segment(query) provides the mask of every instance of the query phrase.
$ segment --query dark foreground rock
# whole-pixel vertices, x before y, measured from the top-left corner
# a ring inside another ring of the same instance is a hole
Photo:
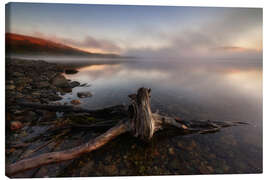
[[[65,73],[68,74],[76,74],[78,71],[79,70],[73,69],[65,69]]]
[[[44,61],[40,61],[15,59],[6,59],[6,113],[10,118],[6,118],[6,122],[8,129],[20,129],[21,126],[19,122],[27,121],[27,116],[23,116],[18,113],[22,111],[25,112],[24,108],[17,105],[17,101],[38,102],[36,103],[46,104],[52,101],[57,101],[63,98],[58,94],[64,94],[72,91],[72,87],[78,86],[80,84],[74,82],[70,83],[62,74],[64,72],[64,68],[57,64],[52,63],[48,63]],[[19,121],[18,117],[23,117]]]
[[[80,84],[80,83],[76,81],[74,81],[70,82],[71,89],[72,88],[76,87],[81,85]]]
[[[78,92],[77,95],[79,98],[84,98],[93,96],[92,95],[92,93],[88,91],[89,92]]]

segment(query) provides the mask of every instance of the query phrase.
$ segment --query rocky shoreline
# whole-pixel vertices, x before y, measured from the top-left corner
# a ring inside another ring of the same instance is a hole
[[[21,107],[17,105],[17,101],[30,102],[34,102],[44,104],[48,104],[63,99],[60,95],[64,95],[66,93],[71,92],[73,88],[80,85],[80,83],[76,81],[71,81],[65,78],[63,75],[64,72],[70,72],[74,73],[76,70],[66,70],[64,66],[39,60],[6,59],[6,124],[7,130],[15,130],[21,128],[23,123],[32,119],[37,116],[35,112],[31,111],[26,111]]]

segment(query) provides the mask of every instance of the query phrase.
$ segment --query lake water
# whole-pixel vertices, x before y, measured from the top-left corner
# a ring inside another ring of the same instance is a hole
[[[132,62],[123,62],[86,65],[78,68],[79,72],[73,75],[65,75],[69,79],[91,84],[87,87],[77,87],[70,93],[63,96],[63,102],[69,102],[73,99],[78,99],[77,92],[84,91],[92,91],[93,97],[80,99],[82,108],[96,109],[119,104],[129,104],[128,94],[135,93],[139,87],[146,87],[152,89],[151,103],[152,111],[160,110],[159,112],[189,120],[195,119],[200,120],[231,121],[249,122],[249,125],[225,128],[220,132],[212,134],[200,135],[196,134],[184,136],[175,134],[154,138],[150,145],[141,145],[131,137],[121,137],[111,144],[107,145],[99,151],[93,152],[93,156],[101,157],[95,160],[93,171],[89,170],[85,175],[92,176],[104,174],[103,170],[99,170],[99,162],[106,162],[106,157],[116,160],[126,157],[116,167],[117,175],[182,174],[219,173],[262,173],[262,62],[235,62],[229,61],[200,63],[196,62],[173,62],[134,61]],[[89,163],[86,159],[84,163]]]

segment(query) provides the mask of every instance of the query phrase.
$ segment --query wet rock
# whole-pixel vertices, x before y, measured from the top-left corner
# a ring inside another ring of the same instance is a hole
[[[13,117],[11,114],[12,113],[7,113],[6,115],[6,119],[7,121],[11,121]]]
[[[76,81],[72,81],[70,84],[71,88],[72,88],[76,87],[80,85],[80,83]]]
[[[26,111],[23,116],[24,116],[24,119],[22,120],[29,122],[34,121],[38,119],[38,116],[35,112],[31,111]]]
[[[87,85],[87,83],[84,83],[79,86],[82,87],[83,87]]]
[[[23,77],[25,75],[23,73],[17,72],[13,72],[13,74],[12,75],[16,77]]]
[[[40,97],[41,95],[41,93],[39,92],[33,92],[32,95],[36,97]]]
[[[14,84],[14,81],[12,80],[8,80],[10,81],[6,81],[6,84]]]
[[[48,99],[51,101],[57,101],[62,99],[63,98],[55,94],[52,94],[48,96]]]
[[[43,110],[42,113],[42,119],[40,120],[45,121],[51,120],[56,118],[56,112],[54,112]]]
[[[41,88],[46,88],[50,87],[50,84],[46,81],[42,81],[38,83],[38,87]]]
[[[78,100],[72,100],[70,103],[74,105],[77,105],[82,103]]]
[[[7,85],[6,88],[8,90],[14,90],[16,87],[13,85]]]
[[[52,84],[57,87],[62,88],[70,88],[70,86],[66,78],[62,75],[57,75],[59,76],[54,77],[52,81]]]
[[[59,89],[60,93],[63,95],[66,93],[72,92],[72,88],[70,87],[65,87],[67,88],[63,88]]]
[[[175,153],[173,148],[169,148],[169,154],[174,155]]]
[[[88,91],[89,92],[78,92],[77,95],[79,98],[84,98],[93,96],[92,95],[92,93]]]
[[[10,129],[14,131],[17,130],[21,129],[23,126],[21,122],[19,121],[12,121],[10,124]]]
[[[68,74],[74,74],[78,72],[78,70],[74,69],[65,69],[65,73]]]
[[[186,147],[187,150],[191,151],[197,147],[197,145],[195,141],[193,140],[192,140],[189,146]]]
[[[89,161],[88,163],[81,168],[80,172],[80,176],[88,176],[88,174],[89,170],[93,169],[94,163],[95,165],[94,161]]]
[[[109,166],[104,166],[104,169],[107,174],[108,172],[108,175],[117,175],[118,171],[116,166],[114,165],[107,165]]]
[[[205,174],[211,174],[215,171],[214,170],[211,166],[207,166],[203,165],[199,167],[199,169],[200,173]]]
[[[179,169],[180,165],[181,165],[179,161],[180,160],[174,159],[171,161],[170,160],[169,166],[173,169]]]

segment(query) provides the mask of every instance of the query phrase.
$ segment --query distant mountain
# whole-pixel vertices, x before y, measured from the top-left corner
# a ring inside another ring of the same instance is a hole
[[[110,54],[94,53],[88,52],[75,48],[59,43],[57,43],[52,41],[34,37],[30,36],[23,35],[11,33],[6,33],[6,38],[5,36],[6,44],[6,54],[9,55],[69,55],[90,57],[111,58],[115,58],[120,57],[119,55],[115,54]]]

